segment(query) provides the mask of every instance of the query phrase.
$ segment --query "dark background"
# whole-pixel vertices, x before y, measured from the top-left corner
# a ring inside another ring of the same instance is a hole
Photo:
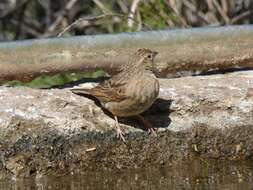
[[[253,22],[253,13],[252,15],[253,4],[253,0],[0,0],[0,41],[39,38],[56,36],[68,26],[79,18],[86,18],[73,26],[70,31],[64,33],[64,36],[69,36],[93,34],[104,33],[113,33],[155,29],[183,28],[207,26],[214,26],[238,24],[248,24]],[[131,8],[135,4],[137,4],[136,8],[132,10],[134,13],[132,24],[130,22],[128,18],[131,12]],[[106,17],[94,19],[99,15],[115,15]],[[117,17],[116,14],[121,14]]]

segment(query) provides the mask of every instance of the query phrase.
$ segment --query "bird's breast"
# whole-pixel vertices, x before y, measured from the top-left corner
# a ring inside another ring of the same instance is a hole
[[[134,101],[135,103],[136,101],[136,106],[139,106],[141,110],[141,108],[146,109],[151,106],[157,97],[159,93],[159,83],[156,77],[152,74],[148,74],[150,73],[147,74],[139,77],[140,78],[133,79],[134,82],[131,82],[127,88],[126,92],[128,93],[127,96],[132,97]]]
[[[155,76],[151,74],[145,74],[147,75],[142,75],[138,77],[134,78],[131,79],[126,87],[125,91],[126,99],[120,102],[109,102],[104,105],[104,107],[113,113],[114,115],[124,117],[132,116],[137,115],[145,111],[153,104],[157,97],[159,93],[159,83]]]
[[[129,90],[125,90],[130,93],[128,95],[142,102],[145,100],[142,100],[144,97],[155,98],[158,96],[159,90],[159,83],[156,77],[152,74],[147,74],[132,80],[135,82],[130,83],[128,87]]]

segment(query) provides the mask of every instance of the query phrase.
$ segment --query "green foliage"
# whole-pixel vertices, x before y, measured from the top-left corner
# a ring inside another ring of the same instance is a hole
[[[142,22],[150,26],[154,29],[163,29],[167,27],[167,23],[166,22],[170,17],[170,20],[173,16],[170,11],[169,8],[163,0],[151,0],[149,1],[148,1],[141,3],[139,7],[141,16],[142,16]]]
[[[86,79],[101,77],[101,76],[105,76],[105,72],[101,70],[98,71],[94,72],[77,73],[65,74],[57,74],[53,76],[49,76],[43,75],[36,78],[30,82],[26,83],[23,83],[19,81],[12,81],[7,83],[6,85],[9,86],[25,86],[33,88],[49,88],[55,86],[60,86],[65,84],[68,83],[82,79],[88,78]]]

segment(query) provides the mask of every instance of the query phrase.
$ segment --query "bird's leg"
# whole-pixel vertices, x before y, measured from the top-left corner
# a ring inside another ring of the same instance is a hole
[[[137,115],[136,117],[143,125],[148,131],[150,133],[154,134],[156,136],[157,135],[155,131],[157,130],[152,126],[152,124],[151,123],[144,119],[145,118],[140,115]]]
[[[124,137],[124,133],[120,128],[117,116],[114,116],[115,122],[116,122],[116,126],[117,138],[121,138],[123,142],[126,142]]]

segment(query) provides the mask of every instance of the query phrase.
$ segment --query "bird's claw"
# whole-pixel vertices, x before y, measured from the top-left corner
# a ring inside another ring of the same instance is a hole
[[[124,135],[125,137],[125,133],[119,128],[118,127],[116,133],[117,131],[117,138],[119,138],[124,142],[126,142]]]
[[[150,134],[154,134],[152,135],[157,136],[156,130],[158,129],[152,127],[150,128],[148,128],[148,133]]]

